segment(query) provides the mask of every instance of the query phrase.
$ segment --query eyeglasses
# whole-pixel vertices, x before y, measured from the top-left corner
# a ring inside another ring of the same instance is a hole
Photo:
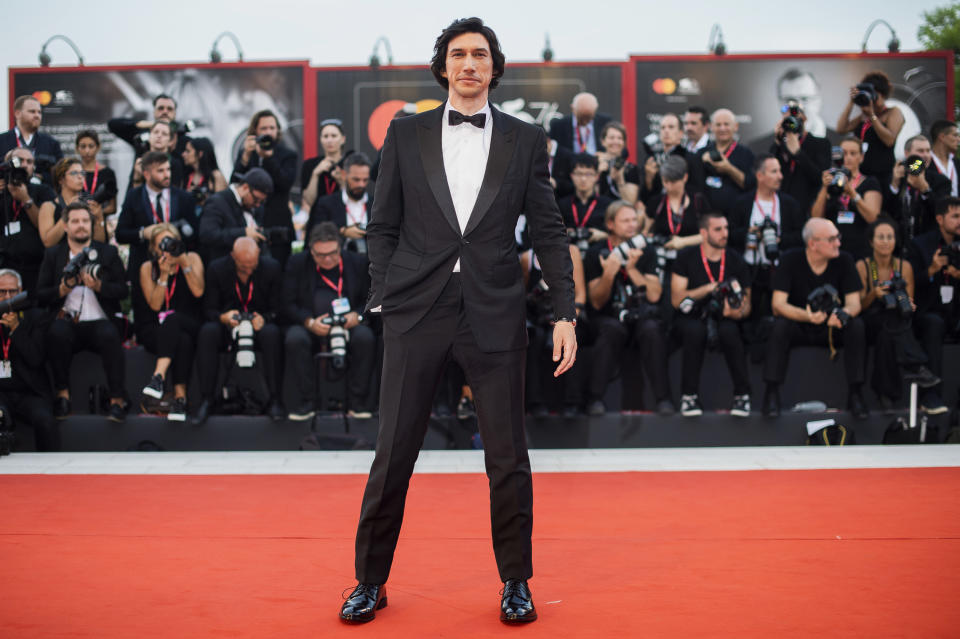
[[[595,177],[598,173],[594,171],[573,171],[571,174],[572,177],[585,177],[583,178]]]
[[[841,236],[839,234],[835,235],[831,235],[831,236],[815,238],[815,239],[832,243],[837,242],[838,244],[841,240]]]
[[[7,297],[16,295],[20,293],[20,289],[0,289],[0,296]]]
[[[83,177],[85,173],[81,170],[78,171],[70,171],[65,174],[72,177]]]
[[[312,249],[310,249],[310,252],[313,257],[317,259],[322,259],[333,258],[338,256],[340,252],[339,248],[333,251],[322,253],[316,252]]]

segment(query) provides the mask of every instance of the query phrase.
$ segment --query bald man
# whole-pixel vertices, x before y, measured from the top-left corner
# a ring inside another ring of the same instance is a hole
[[[203,424],[213,409],[215,388],[218,375],[219,354],[234,343],[233,332],[245,318],[251,322],[254,333],[254,347],[270,394],[267,413],[276,422],[287,415],[282,405],[280,385],[283,365],[282,332],[275,321],[281,309],[281,268],[278,262],[266,255],[261,255],[259,246],[252,237],[240,237],[235,240],[231,253],[212,261],[206,271],[206,282],[203,302],[206,322],[201,328],[197,340],[197,369],[202,397],[202,401],[193,419],[194,426]]]
[[[802,233],[805,248],[785,252],[773,277],[772,309],[776,319],[768,341],[764,372],[766,387],[763,409],[765,417],[777,417],[780,413],[779,388],[785,378],[790,348],[795,345],[843,345],[846,376],[849,387],[847,407],[856,418],[865,419],[868,413],[862,394],[866,347],[865,327],[859,315],[861,309],[859,292],[862,287],[852,256],[840,250],[840,233],[831,221],[821,218],[811,218],[804,226]],[[837,301],[843,311],[829,313],[811,308],[807,298],[813,290],[828,284],[837,291]]]
[[[733,111],[723,108],[715,111],[711,117],[711,126],[714,138],[701,155],[705,174],[705,192],[712,206],[729,217],[735,200],[742,194],[755,188],[755,180],[752,169],[754,162],[754,155],[746,145],[738,143],[737,134],[739,126]]]
[[[596,97],[590,93],[583,92],[575,95],[571,103],[571,115],[565,116],[550,123],[550,137],[557,141],[558,146],[576,153],[588,153],[592,155],[603,149],[599,142],[600,133],[607,122],[611,120],[610,116],[598,112],[599,103]]]

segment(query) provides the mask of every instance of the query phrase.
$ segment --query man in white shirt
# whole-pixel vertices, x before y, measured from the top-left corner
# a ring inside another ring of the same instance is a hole
[[[947,178],[951,184],[950,196],[958,197],[958,183],[960,183],[960,161],[957,157],[957,150],[960,145],[960,133],[955,122],[940,119],[931,126],[932,158],[934,166],[939,173]]]
[[[348,250],[360,253],[366,253],[365,235],[373,202],[367,191],[370,178],[371,162],[363,152],[354,152],[344,158],[342,170],[344,176],[342,189],[318,199],[312,208],[305,230],[305,236],[309,237],[312,230],[319,222],[330,221],[337,225],[340,235],[345,238],[344,247]]]

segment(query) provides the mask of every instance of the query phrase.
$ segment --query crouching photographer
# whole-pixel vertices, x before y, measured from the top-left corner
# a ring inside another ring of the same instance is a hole
[[[848,407],[856,418],[863,419],[869,415],[862,396],[866,342],[863,320],[859,317],[861,284],[853,260],[849,254],[840,251],[840,234],[832,222],[813,217],[805,224],[802,234],[806,249],[789,250],[782,257],[773,279],[772,309],[776,318],[770,335],[764,368],[766,387],[763,408],[764,416],[777,417],[780,413],[779,387],[785,378],[790,347],[799,344],[829,346],[833,358],[836,344],[843,344],[846,376],[849,387]]]
[[[682,345],[683,361],[681,388],[681,414],[688,417],[701,415],[703,411],[698,392],[705,349],[721,347],[734,385],[734,396],[731,414],[742,417],[750,416],[750,387],[745,350],[738,323],[750,315],[750,274],[747,264],[737,252],[727,248],[729,231],[727,219],[720,212],[709,212],[700,218],[700,231],[703,241],[699,247],[690,247],[680,253],[673,265],[671,302],[678,311],[674,325]]]
[[[193,419],[194,425],[204,424],[213,408],[214,395],[218,374],[219,353],[230,349],[237,366],[247,368],[255,365],[258,349],[263,360],[263,372],[270,397],[267,412],[275,422],[287,416],[281,403],[280,384],[283,362],[281,331],[275,321],[281,307],[281,270],[279,264],[269,256],[261,255],[257,243],[250,237],[241,237],[235,240],[232,253],[213,261],[207,268],[203,304],[206,321],[201,328],[197,340],[197,368],[202,400]]]
[[[632,339],[639,344],[641,357],[656,399],[658,413],[666,415],[674,412],[668,385],[666,335],[657,305],[663,291],[656,270],[655,251],[643,249],[647,245],[639,232],[638,212],[626,201],[618,200],[608,206],[605,217],[609,234],[606,242],[592,246],[584,260],[584,270],[591,311],[590,320],[596,336],[593,363],[589,384],[587,413],[592,416],[604,415],[606,409],[602,401],[607,385],[618,369],[626,345]]]
[[[339,372],[347,371],[347,408],[352,417],[370,417],[372,407],[366,403],[376,358],[376,337],[370,326],[362,323],[360,313],[365,303],[370,286],[367,257],[354,252],[342,250],[340,230],[334,222],[324,221],[313,228],[307,241],[309,251],[292,255],[288,263],[283,283],[283,310],[286,321],[290,323],[285,335],[285,351],[295,376],[299,399],[289,418],[298,421],[310,419],[315,415],[314,400],[315,392],[313,354],[323,349],[330,357],[330,367]]]

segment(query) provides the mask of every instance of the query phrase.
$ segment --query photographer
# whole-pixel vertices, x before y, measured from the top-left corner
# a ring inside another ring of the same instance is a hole
[[[899,224],[908,241],[914,237],[936,228],[935,215],[935,202],[950,196],[951,183],[945,176],[940,174],[932,160],[932,153],[929,141],[923,135],[916,135],[907,140],[904,147],[905,159],[894,166],[889,190],[885,196],[884,207]]]
[[[373,207],[372,197],[367,193],[370,171],[370,162],[366,155],[361,152],[353,152],[343,160],[343,189],[319,198],[310,213],[305,230],[307,238],[319,222],[328,221],[336,225],[345,242],[345,248],[353,252],[366,254],[366,226],[369,220],[369,213]]]
[[[640,180],[640,174],[637,166],[626,161],[629,153],[626,149],[627,135],[626,129],[621,122],[608,122],[601,131],[601,143],[604,150],[597,152],[599,176],[599,194],[611,199],[622,199],[631,203],[635,204],[639,196]]]
[[[43,210],[47,216],[52,216],[56,194],[51,188],[43,184],[35,184],[31,179],[34,174],[34,160],[32,152],[26,148],[16,148],[7,152],[3,159],[3,166],[0,175],[0,212],[2,216],[0,231],[0,267],[10,268],[18,271],[24,290],[34,291],[45,248],[39,233],[39,220]]]
[[[81,161],[84,174],[84,191],[97,203],[102,207],[102,214],[104,218],[116,213],[118,187],[114,171],[108,167],[102,166],[97,162],[97,155],[100,149],[100,140],[96,131],[91,128],[78,131],[75,138],[75,149]]]
[[[206,137],[196,137],[189,139],[181,155],[187,175],[185,189],[193,195],[196,203],[196,213],[198,217],[208,197],[227,188],[227,182],[219,168],[212,142]]]
[[[731,414],[741,417],[750,416],[750,387],[745,350],[738,323],[750,315],[750,275],[745,260],[735,251],[727,249],[728,235],[728,222],[720,212],[708,212],[699,219],[701,245],[682,250],[673,264],[671,299],[673,307],[678,310],[674,326],[682,346],[683,362],[681,389],[681,414],[688,417],[701,415],[703,409],[699,397],[700,376],[706,348],[719,346],[723,353],[733,382],[734,394]]]
[[[865,239],[867,227],[876,220],[881,211],[882,201],[881,183],[874,177],[861,173],[862,153],[860,140],[854,137],[847,137],[840,144],[843,154],[842,167],[822,172],[821,187],[811,209],[811,217],[828,219],[839,228],[844,250],[857,259],[867,256],[870,250]]]
[[[598,170],[599,161],[596,156],[584,153],[573,155],[571,176],[574,186],[574,194],[559,200],[558,205],[569,236],[576,237],[580,242],[580,251],[586,251],[586,244],[600,241],[607,237],[604,219],[604,212],[611,203],[609,198],[597,194]]]
[[[176,149],[175,130],[173,124],[167,121],[161,120],[152,124],[148,134],[147,146],[139,151],[136,159],[133,165],[127,187],[128,192],[144,183],[143,166],[143,156],[149,153],[163,153],[168,156],[171,167],[171,184],[179,188],[183,188],[185,171],[182,156],[182,152],[178,153]]]
[[[960,160],[957,156],[957,151],[960,144],[960,136],[956,123],[948,120],[937,120],[931,127],[930,135],[932,156],[931,160],[938,173],[948,179],[951,185],[949,195],[953,197],[958,197],[958,181],[960,181]]]
[[[705,175],[704,179],[706,196],[714,209],[729,214],[734,202],[739,196],[753,188],[753,176],[751,171],[754,164],[754,155],[746,145],[740,144],[734,139],[739,127],[733,112],[728,109],[717,109],[711,117],[711,127],[715,140],[708,145],[700,158],[703,163]]]
[[[281,128],[277,117],[271,110],[260,110],[252,117],[243,146],[237,157],[231,182],[239,182],[243,174],[256,167],[261,168],[268,173],[272,181],[273,188],[264,205],[263,226],[274,233],[266,233],[270,241],[270,254],[284,267],[291,251],[290,244],[295,237],[289,201],[290,190],[296,177],[297,165],[297,153],[283,144]],[[285,234],[279,229],[288,229]]]
[[[209,265],[211,261],[229,254],[236,240],[241,237],[249,237],[260,243],[266,244],[267,239],[263,233],[263,205],[273,188],[273,182],[269,174],[263,169],[253,168],[242,177],[240,182],[230,184],[228,188],[209,197],[200,218],[199,245],[204,262]]]
[[[927,388],[937,385],[940,380],[924,366],[928,359],[912,333],[912,321],[914,310],[914,273],[910,263],[894,257],[894,252],[899,240],[894,220],[886,216],[882,216],[868,228],[868,240],[872,248],[872,256],[856,263],[858,274],[863,285],[860,295],[862,312],[868,343],[875,344],[873,372],[870,384],[881,401],[885,412],[890,411],[896,401],[900,399],[904,380],[900,370],[901,365],[920,387]]]
[[[48,169],[63,157],[63,152],[60,144],[52,136],[39,132],[42,120],[42,110],[40,102],[31,95],[23,95],[16,98],[13,109],[15,122],[14,128],[0,134],[0,155],[5,155],[11,150],[17,148],[26,148],[32,153],[37,169],[36,176],[44,185],[55,186]]]
[[[323,156],[305,160],[301,169],[300,181],[302,189],[301,202],[301,210],[310,211],[318,198],[333,194],[340,188],[343,176],[340,166],[345,155],[344,148],[346,137],[343,130],[343,122],[333,117],[320,122],[320,144],[323,151]]]
[[[48,378],[45,368],[43,332],[45,328],[42,311],[35,309],[0,312],[0,345],[2,352],[0,363],[0,406],[11,413],[14,420],[24,422],[34,428],[36,449],[42,452],[60,450],[60,434],[52,413],[49,397]],[[0,304],[6,303],[23,291],[19,273],[10,269],[0,269]]]
[[[909,253],[913,270],[916,275],[916,313],[915,332],[921,343],[928,358],[929,367],[935,376],[942,377],[943,343],[946,334],[957,334],[958,309],[957,304],[958,284],[960,280],[960,247],[956,243],[960,238],[960,199],[949,197],[937,202],[935,219],[938,227],[915,238]],[[942,400],[941,385],[927,390],[921,398],[922,409],[928,414],[935,415],[948,411]]]
[[[850,99],[838,119],[837,132],[842,135],[853,132],[863,145],[864,151],[862,171],[866,175],[876,177],[881,184],[888,184],[895,163],[894,144],[905,122],[904,115],[897,106],[887,108],[886,101],[890,96],[891,88],[888,76],[883,71],[872,71],[864,76],[859,84],[850,89]],[[860,114],[851,118],[851,111],[856,104],[860,109]]]
[[[687,192],[691,195],[704,192],[705,177],[703,164],[695,153],[690,152],[682,145],[683,139],[682,123],[676,114],[666,113],[660,118],[658,137],[648,136],[642,142],[647,155],[644,165],[644,182],[641,188],[640,198],[645,202],[661,194],[663,187],[661,172],[662,165],[670,158],[679,157],[685,161],[688,177],[686,184]]]
[[[202,317],[201,299],[205,288],[203,263],[197,253],[188,251],[177,227],[167,222],[151,225],[147,233],[150,258],[139,266],[139,286],[145,305],[141,304],[135,316],[135,327],[138,342],[157,357],[154,371],[142,394],[157,399],[162,399],[168,370],[173,365],[174,402],[168,414],[169,421],[185,421],[187,413],[187,386],[192,368],[197,335]]]
[[[197,369],[202,401],[193,419],[194,426],[203,424],[211,413],[218,373],[219,353],[236,344],[240,335],[238,328],[252,328],[254,345],[263,359],[263,371],[270,397],[267,413],[274,421],[282,420],[286,415],[281,402],[280,384],[283,367],[282,337],[276,319],[281,309],[282,274],[279,264],[269,256],[260,254],[260,248],[251,237],[236,238],[231,254],[213,261],[207,266],[203,305],[206,322],[201,327],[197,341]],[[236,356],[247,353],[236,349]]]
[[[775,128],[775,139],[769,151],[779,162],[783,178],[782,191],[797,201],[804,216],[808,215],[821,183],[821,173],[830,167],[831,155],[830,142],[825,138],[816,136],[806,129],[807,115],[797,102],[791,100],[782,107],[783,116]]]
[[[584,257],[584,277],[587,282],[587,295],[591,309],[590,320],[596,339],[589,384],[587,413],[594,417],[607,412],[602,400],[608,383],[619,368],[619,363],[628,341],[639,342],[641,357],[656,399],[658,413],[664,415],[673,414],[674,410],[668,386],[666,335],[657,305],[661,298],[662,288],[657,274],[654,250],[643,250],[644,240],[639,234],[639,222],[636,210],[627,202],[620,200],[610,204],[605,213],[608,236],[606,242],[593,245]]]
[[[285,335],[285,351],[296,380],[299,398],[296,409],[288,415],[291,420],[300,421],[313,418],[315,388],[313,354],[326,346],[327,352],[337,345],[334,339],[341,329],[346,330],[346,358],[341,365],[347,369],[349,415],[356,417],[370,417],[372,407],[366,404],[370,383],[376,361],[376,338],[372,329],[361,321],[360,313],[366,301],[370,285],[367,260],[365,256],[341,250],[341,234],[334,223],[325,220],[312,228],[307,243],[310,252],[298,253],[289,260],[283,283],[283,309],[285,320],[290,323]],[[332,362],[333,369],[340,366],[339,359]]]
[[[677,155],[665,159],[659,173],[662,175],[663,192],[647,202],[647,210],[651,214],[646,220],[646,227],[643,231],[649,242],[664,249],[665,267],[669,271],[669,266],[676,257],[677,251],[687,247],[697,245],[703,240],[698,230],[700,217],[707,212],[709,207],[703,195],[699,193],[690,194],[687,190],[688,175],[686,161]]]
[[[706,110],[700,106],[691,106],[683,113],[683,126],[685,141],[684,147],[689,153],[699,157],[699,152],[706,148],[710,141],[710,127],[709,116]]]
[[[813,217],[805,223],[802,234],[806,249],[789,250],[782,257],[773,279],[772,309],[776,319],[768,342],[764,370],[766,386],[763,408],[765,417],[778,417],[780,413],[779,387],[785,378],[790,348],[797,344],[829,346],[833,357],[835,344],[843,343],[846,376],[849,387],[848,408],[857,419],[864,419],[869,415],[861,391],[864,375],[866,341],[863,320],[859,317],[861,284],[853,260],[849,254],[840,251],[841,237],[833,222]]]
[[[136,158],[151,150],[170,152],[177,157],[181,156],[189,139],[186,135],[188,131],[186,126],[182,127],[183,131],[175,130],[171,131],[171,141],[176,136],[175,144],[171,147],[160,149],[154,149],[148,143],[148,135],[156,122],[163,121],[169,123],[175,123],[177,118],[177,104],[173,98],[165,94],[158,94],[153,100],[153,120],[138,120],[134,118],[114,118],[108,121],[107,126],[109,131],[129,144],[134,150]]]
[[[69,205],[80,202],[90,211],[93,218],[93,239],[99,242],[107,242],[107,236],[102,206],[85,191],[85,176],[80,159],[73,157],[68,157],[59,161],[53,169],[54,182],[56,185],[57,195],[53,201],[54,207],[42,206],[38,218],[38,231],[44,246],[49,248],[61,243],[66,231],[65,212]]]
[[[70,413],[69,374],[73,353],[82,350],[90,350],[99,354],[106,374],[110,395],[109,420],[117,422],[125,421],[123,401],[125,363],[120,334],[111,319],[120,311],[120,303],[128,294],[123,264],[115,247],[92,239],[93,214],[84,202],[74,202],[67,205],[64,217],[67,241],[46,249],[38,281],[38,293],[56,313],[47,332],[47,352],[54,379],[54,417],[61,420]]]

